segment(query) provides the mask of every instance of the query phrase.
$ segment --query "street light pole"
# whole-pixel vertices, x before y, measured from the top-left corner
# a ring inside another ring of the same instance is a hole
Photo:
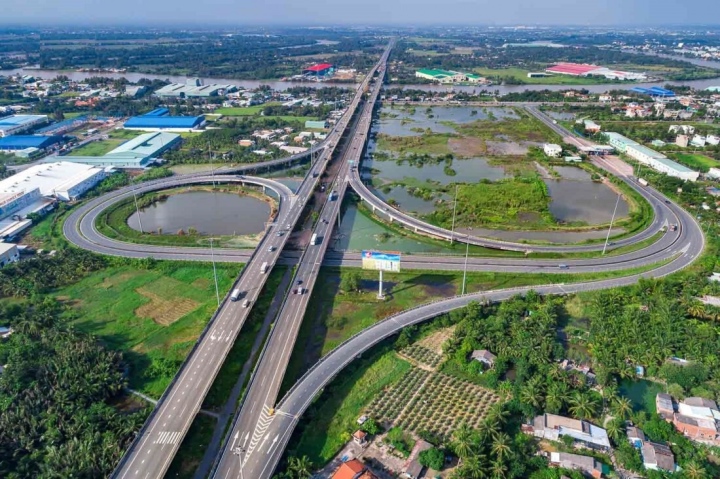
[[[466,239],[466,252],[465,259],[463,276],[462,291],[462,295],[466,294],[465,293],[466,287],[466,281],[467,269],[469,250],[469,234]]]
[[[141,218],[138,205],[136,191],[137,186],[136,184],[133,188],[134,201],[136,208],[136,212],[140,229],[141,234],[144,234]]]
[[[609,238],[616,213],[619,203],[621,196],[619,192],[618,194],[616,202],[613,212],[613,213],[606,238],[606,240],[603,248],[602,255],[604,255],[605,254],[608,243]]]
[[[216,296],[218,307],[220,307],[220,303],[219,292],[216,268],[214,257],[213,240],[213,238],[210,238],[211,256],[212,263],[213,269],[214,280],[216,292]]]
[[[453,244],[454,236],[454,229],[456,214],[457,201],[458,193],[458,186],[456,183],[455,193],[452,222],[451,233],[451,245]]]

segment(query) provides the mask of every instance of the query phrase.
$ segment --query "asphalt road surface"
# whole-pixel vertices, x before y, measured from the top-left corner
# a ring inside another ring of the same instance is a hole
[[[232,288],[242,291],[240,301],[230,301],[227,296],[209,323],[173,381],[162,396],[153,412],[114,472],[112,477],[149,479],[163,477],[237,336],[267,278],[269,272],[277,261],[290,233],[299,219],[307,200],[312,194],[336,146],[362,99],[363,91],[361,86],[346,113],[329,134],[319,159],[311,167],[296,195],[286,196],[289,190],[281,188],[273,181],[253,178],[252,182],[274,188],[280,195],[280,207],[275,224],[271,226],[248,261],[239,279]],[[96,236],[95,218],[103,208],[103,203],[117,200],[118,195],[123,199],[139,192],[165,188],[194,182],[207,183],[213,181],[230,180],[234,177],[192,175],[164,181],[157,181],[142,185],[135,191],[132,186],[90,202],[77,210],[67,221],[64,231],[71,241],[77,244],[92,236],[95,251],[112,254],[104,249],[111,239]],[[160,247],[163,254],[173,255],[173,248]],[[133,254],[132,247],[124,244],[127,254]],[[187,259],[182,254],[176,259]],[[112,247],[120,246],[115,242]]]

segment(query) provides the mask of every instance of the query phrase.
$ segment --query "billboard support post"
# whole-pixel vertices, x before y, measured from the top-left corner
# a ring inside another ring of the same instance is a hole
[[[383,271],[381,268],[379,271],[379,289],[377,298],[381,300],[385,299],[383,292]]]

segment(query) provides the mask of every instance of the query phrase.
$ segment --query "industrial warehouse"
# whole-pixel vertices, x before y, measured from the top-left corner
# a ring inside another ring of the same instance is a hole
[[[667,175],[683,179],[689,181],[698,181],[699,173],[671,160],[664,155],[640,144],[620,134],[613,132],[606,132],[605,135],[609,138],[609,142],[618,152],[626,154],[637,161]]]
[[[48,119],[47,115],[11,115],[11,116],[0,118],[0,138],[9,136],[27,131],[39,125],[47,123]]]
[[[66,156],[61,158],[64,161],[102,167],[107,167],[127,169],[141,169],[157,162],[162,153],[179,145],[181,141],[180,135],[166,132],[155,132],[143,134],[126,142],[102,156]],[[58,161],[57,156],[52,161]]]
[[[642,81],[647,80],[647,75],[643,73],[629,72],[626,71],[612,70],[608,68],[590,64],[560,63],[553,66],[546,68],[546,72],[554,74],[558,74],[574,76],[601,76],[613,80],[638,81]]]
[[[228,84],[218,84],[204,85],[200,79],[188,79],[185,84],[179,83],[173,83],[161,88],[153,93],[157,96],[163,98],[202,98],[220,96],[236,91],[238,87]]]
[[[323,63],[321,64],[317,64],[304,69],[303,71],[303,75],[311,79],[325,79],[332,76],[335,71],[334,65],[327,63]]]
[[[433,81],[444,84],[451,83],[476,83],[489,84],[486,78],[482,77],[479,75],[439,69],[420,69],[415,72],[416,77]]]
[[[153,131],[188,132],[196,130],[205,125],[205,116],[190,117],[178,116],[169,116],[169,110],[165,108],[159,108],[144,115],[130,118],[125,123],[123,128],[130,130]]]
[[[0,238],[5,239],[12,238],[30,226],[32,221],[26,217],[32,213],[41,213],[51,209],[56,201],[74,201],[106,177],[106,169],[63,161],[38,165],[29,168],[10,177],[0,181]]]

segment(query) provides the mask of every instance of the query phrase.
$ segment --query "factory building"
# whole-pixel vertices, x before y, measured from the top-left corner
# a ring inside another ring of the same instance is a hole
[[[323,63],[321,64],[317,64],[304,69],[303,71],[303,75],[315,77],[325,77],[330,76],[334,73],[335,69],[334,65],[327,63]]]
[[[42,213],[52,209],[56,201],[74,201],[106,177],[106,169],[66,162],[38,164],[1,181],[0,182],[0,239],[6,240],[11,239],[30,226],[33,222],[26,217],[32,213]]]
[[[6,137],[0,138],[0,151],[10,151],[12,152],[34,148],[42,150],[49,148],[59,143],[64,142],[65,138],[62,136],[51,136],[29,135],[14,135]]]
[[[189,79],[184,83],[172,83],[161,88],[154,93],[156,97],[165,98],[203,98],[221,96],[237,91],[237,86],[228,84],[217,84],[203,85],[201,80],[197,79]]]
[[[609,142],[618,152],[626,154],[637,161],[667,175],[680,178],[689,181],[698,181],[699,173],[671,160],[664,155],[640,144],[620,134],[613,132],[606,132],[605,135],[609,138]]]
[[[0,118],[0,137],[5,137],[24,132],[29,130],[36,126],[44,124],[48,122],[48,118],[47,115],[11,115],[11,116]]]
[[[545,71],[549,73],[576,76],[602,76],[608,79],[626,80],[631,81],[638,80],[640,81],[648,79],[646,75],[641,73],[613,70],[608,68],[590,64],[560,63],[547,68]]]
[[[102,167],[107,167],[127,169],[142,169],[157,161],[162,153],[179,145],[181,141],[180,135],[164,132],[153,132],[144,134],[126,142],[115,149],[102,156],[68,156],[62,157],[62,161]]]
[[[437,69],[421,69],[415,72],[415,77],[443,83],[458,83],[467,81],[467,75],[459,72]]]
[[[196,117],[170,116],[162,116],[142,115],[144,116],[132,117],[126,121],[123,128],[132,130],[153,131],[186,132],[192,131],[202,127],[205,123],[205,117],[201,115]]]

